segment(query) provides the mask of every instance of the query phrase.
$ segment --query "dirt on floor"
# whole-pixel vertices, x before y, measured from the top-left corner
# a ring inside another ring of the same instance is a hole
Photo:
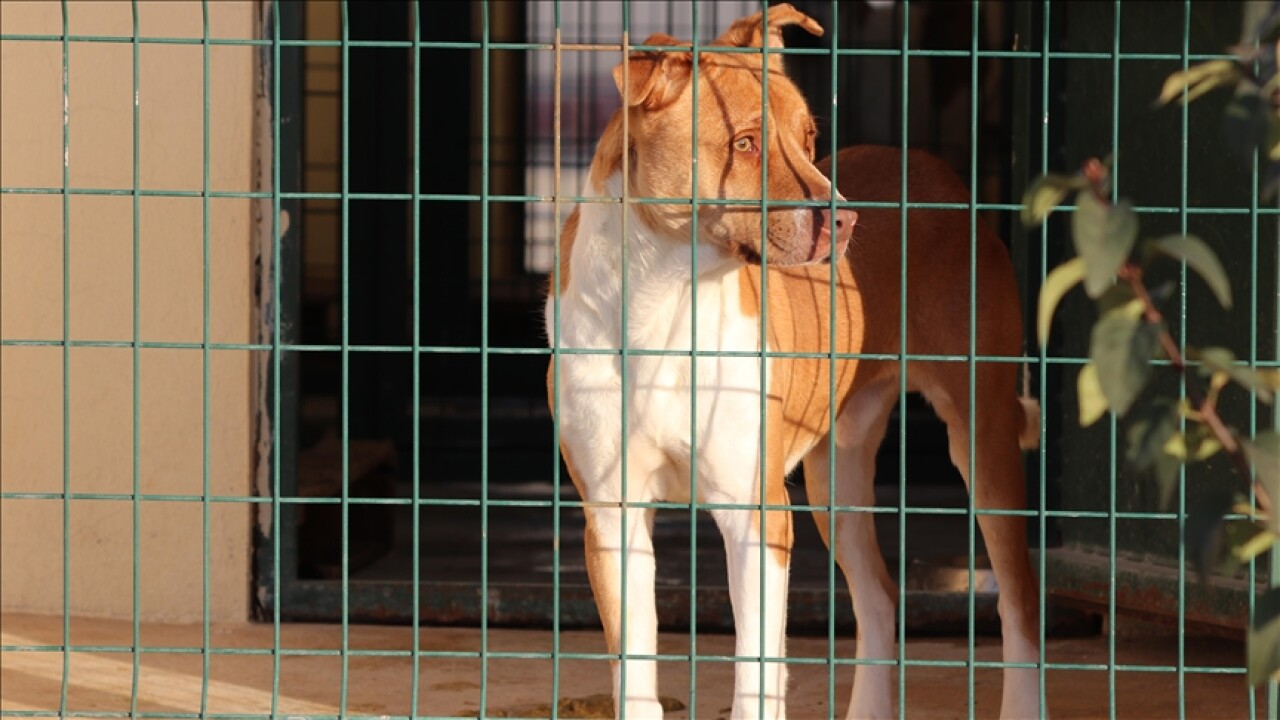
[[[199,625],[144,624],[138,628],[141,646],[159,650],[140,653],[135,675],[134,654],[115,650],[132,645],[133,623],[72,618],[71,644],[95,648],[68,656],[67,710],[101,712],[191,713],[298,716],[338,713],[340,703],[353,715],[409,715],[414,687],[414,659],[402,656],[342,656],[342,626],[290,624],[281,626],[278,677],[271,654],[210,654],[200,654],[203,630]],[[1149,720],[1172,718],[1245,718],[1266,713],[1262,693],[1250,693],[1241,674],[1220,670],[1240,667],[1244,657],[1241,643],[1214,638],[1186,638],[1182,645],[1185,672],[1178,673],[1179,638],[1174,634],[1155,632],[1117,635],[1112,666],[1110,636],[1050,640],[1045,647],[1048,662],[1084,665],[1081,669],[1046,671],[1048,705],[1055,718],[1105,718],[1114,697],[1116,717]],[[553,634],[547,631],[490,629],[486,644],[489,653],[532,653],[535,657],[480,657],[482,634],[474,628],[420,628],[416,679],[418,715],[441,717],[549,717],[555,678],[558,674],[558,716],[566,718],[611,717],[610,672],[606,661],[538,658],[553,650]],[[7,613],[0,617],[0,712],[59,710],[64,662],[61,618]],[[804,660],[791,666],[787,714],[794,719],[823,718],[843,716],[855,668],[838,664],[832,677],[826,658],[853,658],[853,638],[839,638],[832,653],[825,638],[793,637],[788,641],[788,657]],[[707,660],[660,663],[660,687],[670,718],[725,718],[731,698],[733,668],[730,662]],[[905,681],[906,718],[930,719],[969,717],[969,668],[907,666]],[[410,627],[349,626],[346,647],[358,651],[409,651],[415,645]],[[272,625],[246,623],[210,627],[210,648],[270,650],[274,643]],[[908,638],[907,660],[965,661],[970,653],[967,638]],[[973,716],[998,717],[1002,676],[998,669],[977,668],[972,671]],[[600,632],[574,631],[560,633],[560,652],[604,652]],[[712,657],[733,654],[731,636],[698,635],[696,655]],[[973,657],[980,662],[1000,660],[998,638],[976,638]],[[659,653],[689,654],[688,634],[663,634]],[[289,655],[289,650],[325,650],[323,655]]]

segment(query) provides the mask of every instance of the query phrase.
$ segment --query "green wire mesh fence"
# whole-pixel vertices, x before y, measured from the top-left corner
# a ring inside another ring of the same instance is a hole
[[[210,705],[214,665],[228,656],[260,657],[270,676],[262,717],[300,716],[280,704],[286,659],[336,658],[338,717],[364,717],[350,703],[354,661],[405,661],[409,688],[394,717],[455,717],[422,681],[426,661],[477,661],[475,716],[493,716],[494,662],[550,662],[549,715],[559,716],[565,665],[605,667],[612,654],[564,649],[568,629],[598,627],[578,548],[584,503],[571,493],[560,458],[558,413],[542,410],[548,358],[554,380],[564,357],[602,352],[619,358],[716,353],[648,348],[572,349],[537,330],[544,278],[559,287],[558,229],[576,203],[659,203],[657,198],[580,195],[599,130],[618,102],[609,71],[650,32],[670,32],[695,53],[726,52],[705,44],[759,3],[385,3],[189,3],[161,13],[138,1],[103,6],[115,22],[77,31],[90,5],[66,1],[0,10],[5,85],[40,89],[5,91],[4,125],[57,133],[57,155],[28,158],[28,139],[6,129],[4,177],[4,405],[5,608],[57,615],[57,636],[0,646],[7,661],[38,656],[60,664],[55,705],[0,708],[5,717],[244,717]],[[902,203],[814,202],[812,206],[965,211],[973,268],[980,215],[1009,243],[1026,300],[1062,254],[1068,212],[1034,233],[1018,225],[1021,191],[1034,176],[1112,152],[1114,192],[1134,198],[1146,225],[1210,238],[1226,260],[1247,311],[1232,319],[1211,313],[1184,270],[1177,277],[1177,338],[1220,337],[1253,367],[1277,367],[1277,209],[1263,198],[1264,165],[1232,166],[1217,148],[1215,111],[1187,105],[1158,115],[1148,108],[1166,74],[1224,54],[1259,18],[1245,3],[794,3],[828,31],[778,50],[822,123],[819,156],[858,142],[929,146],[959,168],[971,191],[969,203],[911,202],[903,157]],[[1244,628],[1273,569],[1252,566],[1237,584],[1198,585],[1181,538],[1186,516],[1219,466],[1183,471],[1174,512],[1155,512],[1149,489],[1123,465],[1122,423],[1077,430],[1071,388],[1087,353],[1083,331],[1018,357],[968,354],[909,355],[904,312],[897,354],[823,358],[964,363],[973,395],[978,363],[1026,363],[1042,406],[1040,451],[1028,460],[1032,504],[1025,510],[978,510],[971,501],[921,501],[909,474],[931,470],[921,456],[904,371],[877,507],[765,503],[738,508],[845,513],[873,513],[891,529],[903,599],[896,619],[897,713],[907,717],[908,683],[947,669],[966,673],[966,717],[978,717],[978,673],[1007,665],[978,658],[994,614],[976,521],[981,514],[1020,514],[1031,522],[1040,595],[1041,701],[1057,673],[1106,674],[1097,714],[1121,717],[1116,690],[1127,673],[1173,674],[1178,717],[1188,717],[1188,688],[1204,675],[1244,675],[1244,665],[1201,664],[1185,645],[1192,628]],[[730,629],[717,547],[690,471],[691,502],[638,503],[678,516],[670,531],[683,560],[661,589],[660,618],[688,638],[686,648],[645,658],[688,665],[687,708],[705,707],[707,667],[746,659],[700,649],[707,634]],[[792,595],[792,626],[826,638],[826,654],[777,661],[824,668],[829,715],[846,700],[836,687],[862,662],[837,652],[837,638],[852,636],[849,601],[832,554],[815,553]],[[1044,650],[1061,598],[1108,617],[1102,662],[1059,661]],[[152,654],[197,658],[200,695],[186,707],[151,711],[139,697]],[[1174,659],[1162,664],[1123,662],[1114,619],[1134,610],[1162,618],[1178,632]],[[129,658],[128,701],[111,711],[76,706],[77,658],[101,655]],[[951,594],[912,588],[914,537],[947,520],[956,531],[944,541],[963,580]],[[120,535],[97,540],[127,576],[126,601],[94,604],[102,557],[80,529],[106,507],[125,516]],[[102,457],[78,449],[81,418],[112,427],[128,452],[115,481],[93,481]],[[944,627],[965,639],[963,660],[912,657],[908,630]],[[163,394],[185,382],[171,403],[192,409],[198,440],[162,449]],[[371,649],[352,639],[354,623],[390,621],[413,628],[399,647]],[[168,240],[152,237],[164,207],[187,219],[180,240],[199,239],[180,274]],[[549,628],[547,651],[504,650],[490,638],[506,625]],[[198,639],[179,645],[148,642],[148,624],[168,616],[199,620]],[[455,622],[479,627],[475,650],[427,648],[430,626]],[[288,641],[291,620],[337,622],[333,646],[300,648]],[[269,627],[269,644],[220,644],[218,623],[251,618]],[[76,93],[124,101],[122,131],[107,135]],[[127,617],[127,638],[81,640],[80,616]],[[77,163],[114,142],[129,170],[77,175]],[[1252,432],[1273,422],[1253,397],[1232,406],[1239,426]],[[149,113],[149,103],[170,94],[196,98],[179,122]],[[184,308],[195,334],[152,330],[163,305]],[[155,544],[191,543],[198,570],[156,559]],[[32,458],[19,425],[56,439],[56,457]],[[1276,691],[1257,697],[1239,684],[1249,717],[1276,715]],[[149,363],[175,354],[199,359],[176,381]],[[114,414],[79,388],[126,387]],[[163,611],[160,585],[195,586]],[[105,90],[77,84],[113,71],[124,74]],[[179,447],[199,462],[156,467]],[[164,172],[186,151],[198,173]],[[976,327],[978,282],[970,273],[970,328]],[[101,246],[111,228],[125,228],[126,242]],[[167,57],[179,76],[148,75]],[[104,292],[95,278],[114,274],[120,286]],[[747,357],[808,357],[774,350]],[[911,252],[906,212],[899,240]],[[1064,317],[1089,312],[1067,301]]]

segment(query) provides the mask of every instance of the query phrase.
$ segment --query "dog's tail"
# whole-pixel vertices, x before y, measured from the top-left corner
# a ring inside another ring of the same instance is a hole
[[[1023,413],[1023,420],[1019,434],[1019,445],[1024,450],[1032,450],[1039,446],[1041,428],[1040,417],[1040,405],[1037,399],[1030,394],[1030,375],[1029,366],[1024,363],[1023,374],[1022,393],[1018,399]]]

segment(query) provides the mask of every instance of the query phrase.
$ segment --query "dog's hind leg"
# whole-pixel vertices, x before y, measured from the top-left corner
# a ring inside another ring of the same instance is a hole
[[[1016,396],[1016,368],[1008,364],[982,363],[975,369],[978,403],[974,413],[977,425],[973,446],[976,453],[972,464],[977,476],[970,478],[970,457],[968,367],[957,364],[943,368],[933,365],[921,386],[925,395],[948,428],[950,456],[971,491],[977,510],[1026,510],[1025,472],[1019,438],[1027,425],[1026,409]],[[1004,663],[1035,663],[1039,661],[1039,628],[1038,587],[1029,562],[1025,517],[1018,515],[978,514],[977,519],[999,588],[998,610],[1001,619]],[[1034,668],[1005,668],[1001,712],[1006,720],[1043,717],[1049,713],[1040,706],[1039,671]]]
[[[894,658],[894,627],[896,588],[889,575],[878,544],[872,513],[868,511],[837,512],[834,544],[830,535],[831,527],[828,512],[814,512],[813,516],[824,542],[834,550],[851,592],[857,625],[856,653],[859,660],[890,660]],[[881,383],[861,389],[850,398],[836,424],[835,505],[870,507],[875,505],[874,489],[875,455],[884,434],[896,394],[891,383]],[[882,664],[857,665],[847,717],[851,720],[889,718],[893,716],[893,666]],[[804,460],[805,485],[810,505],[830,505],[831,459],[829,438],[823,438]]]

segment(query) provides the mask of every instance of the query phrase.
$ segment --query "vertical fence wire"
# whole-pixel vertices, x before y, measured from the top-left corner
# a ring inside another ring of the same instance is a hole
[[[140,156],[139,59],[140,55],[138,9],[136,0],[131,0],[130,6],[133,38],[131,43],[132,87],[132,185],[131,202],[132,224],[132,346],[131,350],[132,380],[132,508],[132,653],[130,713],[136,715],[138,708],[139,684],[141,660],[141,614],[140,610],[141,584],[140,416],[140,360],[139,356],[140,326],[140,199]]]
[[[71,567],[71,449],[70,352],[71,344],[70,315],[71,290],[70,231],[70,180],[69,173],[70,151],[69,39],[68,0],[60,0],[62,30],[61,53],[62,109],[62,147],[63,151],[62,174],[62,389],[62,589],[62,675],[60,683],[59,714],[66,715],[70,683],[72,578]]]
[[[901,5],[900,112],[900,127],[899,240],[900,244],[899,345],[897,361],[899,365],[898,412],[899,469],[898,486],[898,579],[901,584],[906,577],[907,568],[906,555],[907,502],[906,485],[907,460],[906,401],[908,390],[907,376],[908,330],[907,318],[908,312],[908,182],[909,94],[910,0],[903,0]],[[906,718],[907,659],[906,655],[907,593],[901,593],[898,605],[898,646],[897,650],[898,682],[898,715],[901,720]]]
[[[967,658],[967,711],[970,718],[974,718],[975,704],[976,618],[976,595],[975,570],[977,546],[976,541],[977,501],[980,480],[976,471],[976,409],[979,399],[976,392],[977,320],[977,204],[978,125],[977,121],[979,4],[974,1],[971,5],[969,131],[969,179],[968,236],[969,240],[968,323],[968,346],[966,362],[968,381],[966,470],[969,481],[968,506],[966,510],[967,538]],[[906,267],[908,260],[904,252],[901,264]],[[1002,657],[1005,663],[1010,658]]]
[[[835,692],[836,644],[836,596],[837,516],[835,508],[838,503],[836,483],[837,392],[836,365],[837,348],[839,341],[836,307],[839,259],[836,255],[835,225],[837,214],[839,151],[838,125],[838,99],[839,37],[838,2],[830,0],[830,64],[831,80],[828,90],[829,108],[829,164],[831,189],[828,207],[832,247],[832,260],[829,264],[829,326],[828,389],[829,407],[827,444],[826,451],[829,459],[827,471],[827,628],[827,698],[828,716],[834,718],[836,705]],[[874,478],[855,478],[855,482],[871,482],[874,489]],[[816,486],[817,480],[806,478],[806,486]],[[815,505],[813,497],[806,497],[806,502],[811,506]],[[858,522],[855,514],[850,520]]]
[[[271,184],[270,188],[271,214],[271,316],[271,366],[270,373],[272,446],[271,450],[272,478],[270,541],[272,545],[271,592],[272,646],[272,681],[271,714],[274,718],[279,712],[280,684],[282,674],[281,657],[282,580],[281,576],[283,495],[281,454],[282,424],[281,403],[282,355],[281,321],[282,239],[280,218],[281,210],[281,101],[281,26],[280,0],[272,0],[269,19],[272,36],[270,69],[271,77]]]
[[[1038,529],[1038,662],[1039,702],[1042,712],[1047,706],[1046,675],[1046,631],[1047,607],[1046,598],[1047,576],[1047,528],[1048,522],[1046,453],[1044,449],[1048,440],[1046,402],[1041,402],[1039,409],[1039,430],[1037,460],[1037,471],[1039,476]],[[1040,77],[1041,91],[1039,112],[1040,138],[1039,175],[1045,175],[1049,168],[1049,90],[1051,45],[1051,0],[1044,0],[1041,4]],[[1040,262],[1037,271],[1037,287],[1043,287],[1048,271],[1048,223],[1044,222],[1038,230]],[[1047,348],[1037,341],[1036,346],[1038,366],[1038,387],[1042,400],[1045,399],[1048,373]],[[1029,394],[1031,390],[1028,386],[1024,391]]]
[[[621,373],[619,386],[620,438],[620,497],[619,501],[620,575],[618,587],[622,588],[619,606],[619,677],[616,696],[620,707],[616,708],[619,720],[627,720],[625,698],[627,698],[628,637],[626,620],[628,611],[627,572],[631,545],[627,531],[630,509],[628,454],[629,438],[629,425],[628,380],[630,373],[629,332],[629,228],[631,211],[630,180],[630,110],[628,106],[631,91],[630,58],[630,0],[622,0],[622,20],[621,53],[623,110],[622,122],[621,183],[622,188],[620,230],[621,263],[620,294],[621,299],[619,352]]]
[[[202,716],[207,715],[211,664],[211,541],[211,513],[210,502],[211,490],[210,423],[211,371],[210,367],[211,321],[210,248],[210,166],[211,162],[210,143],[210,33],[208,0],[201,0],[202,147],[201,212],[201,301],[202,323],[201,354],[202,389],[201,408],[202,415],[201,460],[202,567],[201,668],[201,689],[200,712]]]
[[[1177,650],[1176,676],[1179,720],[1186,720],[1186,589],[1187,584],[1186,561],[1186,542],[1178,542]],[[1180,109],[1179,158],[1179,199],[1178,203],[1179,233],[1186,236],[1188,226],[1188,155],[1189,133],[1187,90],[1184,87]],[[1188,279],[1186,262],[1181,260],[1179,269],[1178,334],[1179,354],[1186,357],[1188,307],[1187,302]],[[1181,71],[1186,73],[1190,60],[1189,38],[1191,30],[1191,0],[1184,0],[1182,8]],[[1179,538],[1185,538],[1187,503],[1186,465],[1180,465],[1178,473],[1179,510],[1178,514]],[[1186,373],[1179,373],[1179,403],[1185,402],[1187,395]],[[1184,427],[1186,422],[1179,420]]]
[[[1118,561],[1118,542],[1116,517],[1118,473],[1117,450],[1117,419],[1115,413],[1107,413],[1108,433],[1108,489],[1107,536],[1108,540],[1107,637],[1107,674],[1108,712],[1111,720],[1116,720],[1116,624]],[[1116,202],[1119,198],[1121,157],[1120,152],[1119,117],[1122,49],[1121,42],[1121,0],[1113,0],[1113,27],[1111,69],[1111,165],[1109,173],[1111,192],[1110,202]]]
[[[421,176],[422,164],[421,99],[423,79],[422,66],[422,8],[418,2],[411,6],[412,26],[412,68],[411,75],[412,111],[411,169],[412,175],[411,244],[412,293],[411,381],[412,385],[411,412],[412,436],[411,498],[412,570],[411,611],[412,649],[410,697],[410,718],[417,718],[419,707],[421,656],[420,642],[421,612],[421,476],[421,270]]]
[[[697,458],[698,412],[697,394],[698,382],[698,334],[697,329],[698,285],[698,230],[699,226],[698,179],[700,169],[698,163],[699,93],[699,73],[700,69],[698,3],[690,3],[692,33],[691,96],[692,112],[690,197],[692,217],[691,228],[691,275],[690,372],[690,420],[690,458]],[[698,463],[691,460],[689,476],[690,483],[689,554],[690,567],[689,614],[689,709],[691,718],[696,712],[697,690],[697,568],[698,474]]]
[[[557,720],[559,713],[561,654],[561,485],[559,435],[559,357],[557,351],[559,344],[560,244],[557,232],[561,226],[562,160],[562,74],[563,66],[561,17],[562,5],[561,0],[554,0],[553,71],[553,171],[552,184],[553,221],[552,230],[553,258],[551,285],[548,290],[554,314],[552,369],[551,397],[553,426],[552,483],[551,487],[553,536],[552,561],[552,654],[551,720]]]
[[[1250,202],[1249,211],[1250,233],[1250,291],[1249,308],[1251,317],[1259,318],[1258,286],[1259,282],[1259,212],[1260,152],[1253,152],[1250,161]],[[1250,558],[1247,568],[1247,618],[1247,627],[1253,627],[1256,615],[1256,591],[1258,579],[1258,558]],[[1256,370],[1260,363],[1258,323],[1255,319],[1249,326],[1249,366]],[[1248,428],[1250,437],[1256,437],[1259,425],[1259,398],[1256,390],[1251,390],[1250,395]],[[1257,695],[1252,687],[1246,686],[1245,691],[1251,720],[1258,717]],[[1248,502],[1250,507],[1257,507],[1257,486],[1251,477],[1248,486]],[[1255,50],[1261,45],[1261,33],[1256,26],[1249,28]],[[1266,717],[1274,717],[1276,708],[1273,701],[1267,705]],[[1255,61],[1252,68],[1255,73],[1259,71],[1259,63]],[[1273,413],[1276,422],[1280,424],[1280,414]],[[1268,681],[1268,690],[1274,683]]]
[[[479,715],[483,717],[486,713],[489,688],[489,581],[489,542],[490,528],[489,505],[490,483],[490,415],[489,411],[490,393],[489,381],[490,377],[490,276],[491,254],[489,229],[490,195],[490,62],[490,0],[483,0],[480,5],[481,41],[481,107],[480,212],[481,234],[481,323],[480,332],[481,391],[480,406],[481,436],[480,471],[481,475],[480,501],[481,521],[481,690]]]
[[[1267,716],[1269,720],[1275,720],[1280,717],[1280,684],[1273,675],[1267,682]],[[1270,555],[1268,566],[1268,585],[1273,588],[1280,585],[1280,553],[1273,551]],[[1277,290],[1273,307],[1274,317],[1280,318],[1280,262],[1278,262],[1274,275],[1277,285]],[[1280,323],[1275,329],[1275,347],[1273,351],[1273,360],[1280,361]],[[1280,431],[1280,413],[1273,409],[1272,416],[1272,428]],[[1280,244],[1280,227],[1274,231]]]
[[[760,248],[761,264],[760,275],[759,408],[759,471],[757,476],[759,497],[758,556],[759,567],[757,588],[759,604],[758,631],[759,641],[755,653],[759,659],[758,672],[757,717],[765,717],[766,677],[766,655],[767,621],[769,609],[766,589],[767,557],[767,486],[768,478],[767,433],[768,370],[769,320],[768,304],[769,290],[768,274],[769,266],[768,239],[769,122],[769,54],[768,5],[762,1],[761,52],[762,57],[760,140],[761,199]],[[741,562],[746,563],[748,559],[730,557],[729,563]],[[743,543],[741,554],[749,553],[749,543]],[[744,568],[738,567],[739,576],[745,580]],[[744,534],[749,538],[751,529]]]
[[[1258,318],[1259,248],[1259,152],[1253,152],[1250,161],[1249,181],[1250,193],[1249,217],[1250,233],[1250,287],[1249,310],[1251,318]],[[1250,589],[1247,595],[1247,627],[1253,627],[1256,615],[1256,592],[1258,577],[1258,560],[1255,556],[1247,562],[1246,587]],[[1256,370],[1259,366],[1258,337],[1258,322],[1249,323],[1248,358],[1249,367]],[[1258,429],[1259,398],[1256,390],[1251,389],[1248,410],[1248,431],[1250,437],[1255,437]],[[1257,694],[1252,686],[1245,686],[1245,693],[1248,706],[1248,715],[1251,720],[1258,717]],[[1248,486],[1248,505],[1256,508],[1257,488],[1251,477]],[[1252,45],[1256,50],[1262,42],[1256,27],[1248,27],[1249,32],[1253,34]],[[1259,63],[1255,61],[1252,70],[1257,74]],[[1269,705],[1268,716],[1272,714],[1273,705]]]
[[[351,85],[350,80],[350,8],[347,1],[340,2],[341,110],[340,135],[341,180],[340,191],[340,264],[341,270],[340,427],[340,517],[341,647],[340,659],[341,667],[338,710],[340,717],[345,716],[348,700],[350,637],[350,414],[350,309],[351,305],[350,288],[350,125],[349,118]]]
[[[1254,152],[1250,160],[1250,204],[1249,208],[1250,238],[1250,316],[1258,318],[1258,233],[1258,216],[1259,152]],[[1246,587],[1250,590],[1247,594],[1247,627],[1253,627],[1256,609],[1257,568],[1258,563],[1256,556],[1247,562]],[[1252,322],[1249,331],[1249,367],[1256,370],[1259,363],[1257,322]],[[1258,397],[1255,389],[1250,394],[1248,429],[1250,437],[1256,437],[1258,425]],[[1245,690],[1250,720],[1257,718],[1256,694],[1251,686],[1246,686]],[[1250,507],[1256,507],[1256,484],[1250,480],[1248,484],[1248,502]],[[1256,49],[1259,40],[1255,38],[1254,43]]]

